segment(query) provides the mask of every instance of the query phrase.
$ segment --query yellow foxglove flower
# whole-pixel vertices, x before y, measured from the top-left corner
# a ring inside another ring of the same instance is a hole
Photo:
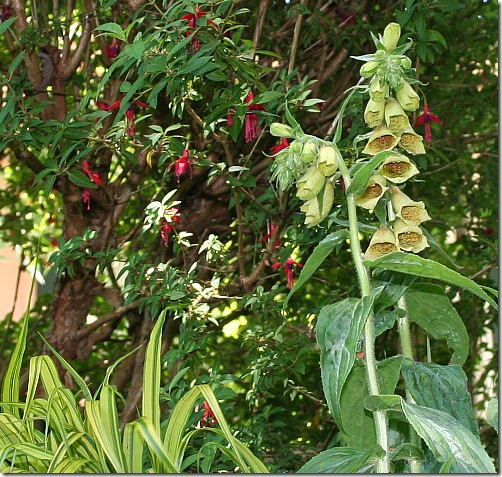
[[[392,50],[396,47],[401,35],[401,26],[397,23],[394,22],[387,25],[384,31],[383,36],[383,44],[388,51]]]
[[[364,119],[367,125],[372,129],[377,127],[383,122],[384,116],[385,103],[380,101],[377,102],[370,98],[366,106],[364,113]]]
[[[362,150],[363,154],[374,155],[381,151],[393,149],[399,142],[399,138],[393,134],[386,126],[380,125],[374,130],[369,139],[363,151]]]
[[[405,156],[397,153],[388,156],[381,165],[379,169],[379,173],[392,183],[399,184],[405,182],[413,176],[419,173],[419,171],[415,165]]]
[[[397,239],[397,243],[400,249],[416,253],[420,252],[430,246],[420,227],[406,224],[403,220],[396,218],[393,225],[393,229]]]
[[[413,89],[407,81],[402,81],[401,85],[396,89],[396,96],[398,101],[403,109],[407,111],[415,111],[419,106],[420,99],[417,93]]]
[[[371,61],[364,63],[361,67],[359,72],[362,77],[367,78],[368,78],[374,75],[381,64],[381,61]]]
[[[421,201],[417,202],[412,200],[396,186],[390,187],[390,194],[392,206],[396,216],[403,220],[407,226],[417,226],[423,222],[431,219],[426,210],[424,203]]]
[[[389,94],[389,86],[387,83],[381,82],[378,76],[374,76],[370,83],[370,89],[369,94],[371,99],[378,102],[385,101]]]
[[[319,158],[317,164],[319,171],[325,176],[330,176],[334,174],[338,168],[338,157],[340,154],[336,146],[332,145],[325,145],[320,147],[319,152]]]
[[[381,197],[382,197],[387,189],[386,184],[386,180],[382,175],[376,174],[371,177],[369,181],[366,189],[364,193],[355,197],[356,205],[369,210],[373,210]]]
[[[397,239],[394,233],[390,228],[386,227],[380,227],[371,238],[368,248],[364,254],[364,258],[368,260],[374,260],[382,256],[390,253],[399,251],[397,244]]]
[[[296,184],[297,188],[296,196],[303,200],[309,200],[315,198],[319,193],[323,187],[326,181],[326,177],[321,173],[315,165],[311,165],[303,175],[303,176],[299,178]]]
[[[425,154],[425,149],[423,143],[423,137],[415,133],[415,132],[411,126],[403,131],[400,138],[399,144],[407,153],[415,155],[418,154]]]
[[[385,123],[388,128],[393,134],[400,135],[408,128],[410,127],[410,124],[408,116],[400,105],[399,102],[392,98],[388,98],[386,102],[384,114],[385,119]]]
[[[326,180],[325,186],[318,196],[305,202],[299,209],[306,214],[305,220],[304,222],[309,228],[319,224],[323,220],[327,217],[331,210],[334,200],[334,188],[330,180]]]

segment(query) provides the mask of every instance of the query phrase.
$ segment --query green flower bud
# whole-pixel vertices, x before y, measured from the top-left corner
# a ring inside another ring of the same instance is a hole
[[[425,149],[423,143],[423,137],[415,133],[411,126],[405,129],[400,138],[399,144],[407,153],[415,155],[418,154],[425,154]]]
[[[374,155],[381,151],[393,149],[399,142],[399,138],[394,135],[389,129],[382,125],[380,125],[374,130],[369,139],[363,151],[362,150],[363,154]]]
[[[415,165],[406,156],[396,153],[388,156],[381,165],[379,169],[379,173],[392,183],[400,184],[405,182],[413,176],[419,173],[419,171]]]
[[[414,253],[418,253],[428,247],[430,247],[420,227],[416,226],[408,225],[401,219],[397,218],[394,222],[393,227],[394,232],[397,238],[399,248],[405,251],[409,251]]]
[[[307,142],[303,145],[302,153],[301,154],[303,162],[308,163],[314,160],[318,155],[318,146],[316,142],[312,140]]]
[[[297,155],[299,155],[302,153],[303,147],[303,143],[297,139],[290,144],[290,148],[291,152]]]
[[[301,178],[299,178],[296,184],[297,186],[297,191],[296,196],[305,201],[312,199],[316,197],[323,187],[326,181],[326,177],[317,169],[316,165],[311,165],[304,174]]]
[[[380,227],[371,238],[368,248],[364,254],[364,258],[367,260],[374,260],[387,254],[399,251],[395,234],[389,227]]]
[[[400,105],[396,100],[392,98],[388,98],[386,102],[385,110],[384,114],[385,118],[385,122],[390,131],[394,134],[399,135],[406,129],[410,126],[409,119],[407,115],[403,109]]]
[[[318,224],[327,217],[331,210],[334,200],[334,188],[331,181],[327,180],[323,189],[318,196],[305,202],[301,207],[300,210],[306,214],[304,223],[310,228]]]
[[[381,64],[381,62],[379,61],[371,61],[364,63],[361,67],[359,71],[361,77],[368,78],[374,75]]]
[[[356,205],[369,210],[373,210],[380,199],[388,188],[386,186],[386,179],[382,176],[378,174],[374,174],[370,179],[364,193],[355,197]]]
[[[290,126],[279,123],[272,123],[270,127],[270,132],[273,136],[280,137],[293,138],[294,136],[293,130]]]
[[[396,90],[396,96],[398,101],[403,109],[407,111],[415,111],[419,107],[420,99],[417,93],[413,89],[410,84],[405,81],[403,81],[400,86]]]
[[[398,42],[401,35],[401,28],[399,24],[394,22],[387,25],[384,31],[383,38],[383,44],[388,51],[392,50],[396,47]]]
[[[400,66],[404,69],[410,69],[412,65],[412,62],[410,58],[405,56],[406,57],[401,58],[400,61]]]
[[[396,186],[390,187],[391,203],[396,216],[403,220],[407,226],[417,226],[421,223],[430,219],[430,217],[426,210],[423,201],[417,202],[413,201],[403,192]]]
[[[379,76],[374,76],[370,83],[370,89],[369,93],[370,97],[373,101],[385,101],[389,93],[389,87],[387,83],[380,81]]]
[[[321,173],[325,176],[330,176],[334,174],[338,168],[338,157],[340,154],[336,146],[330,145],[323,145],[319,150],[319,159],[317,163],[317,167]]]

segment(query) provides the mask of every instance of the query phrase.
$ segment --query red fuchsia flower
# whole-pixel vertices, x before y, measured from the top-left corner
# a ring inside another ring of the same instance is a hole
[[[304,268],[302,264],[298,263],[291,258],[288,258],[285,263],[283,267],[285,274],[287,278],[287,288],[292,289],[294,285],[294,267],[296,266],[300,268]],[[282,263],[276,263],[271,266],[275,270],[283,265]]]
[[[88,162],[89,161],[83,161],[82,165],[84,173],[89,177],[92,182],[99,186],[102,185],[102,181],[98,173],[92,171]]]
[[[436,123],[441,124],[441,120],[434,114],[430,113],[429,108],[426,103],[423,107],[423,113],[417,117],[415,125],[418,126],[425,125],[425,138],[428,143],[432,142],[431,121]]]
[[[246,98],[247,107],[247,111],[245,119],[245,142],[248,143],[252,141],[257,138],[260,132],[257,115],[252,111],[259,110],[265,110],[264,106],[260,104],[252,104],[254,97],[253,92],[249,92]]]
[[[199,422],[200,426],[203,427],[213,427],[215,423],[217,423],[218,422],[216,417],[209,404],[205,401],[204,401],[202,406],[205,411]]]
[[[187,21],[190,28],[194,30],[197,26],[197,20],[208,14],[205,12],[201,11],[200,7],[196,6],[195,13],[189,13],[182,16],[181,19]],[[191,42],[194,52],[198,51],[200,47],[200,41],[197,37],[197,33],[194,33]],[[207,25],[213,28],[217,28],[212,20],[208,20]],[[185,36],[189,37],[193,33],[190,29],[185,32]]]
[[[0,15],[0,21],[4,21],[8,20],[11,16],[12,14],[11,9],[9,5],[3,5],[1,6]]]
[[[175,174],[177,178],[177,182],[179,183],[182,176],[188,172],[192,179],[193,172],[192,168],[192,164],[189,157],[189,150],[185,149],[182,154],[182,156],[169,166],[168,170],[174,168]]]
[[[179,223],[180,217],[179,213],[179,209],[174,207],[170,207],[172,208],[168,209],[165,215],[161,220],[160,225],[160,235],[163,245],[167,247],[169,244],[169,240],[170,236],[174,230],[174,225]]]
[[[129,107],[125,112],[126,120],[126,134],[129,136],[134,136],[135,132],[135,112],[137,107],[141,107],[145,108],[150,107],[146,103],[136,100]],[[99,109],[107,111],[113,110],[119,108],[122,100],[119,100],[110,105],[106,103],[99,101],[96,103]]]
[[[114,38],[111,43],[106,46],[106,53],[108,57],[108,58],[113,59],[117,57],[119,52],[119,40],[116,38]]]
[[[275,156],[282,150],[288,147],[289,147],[289,142],[287,138],[281,138],[281,140],[280,144],[273,146],[270,150],[273,156]]]
[[[235,114],[235,110],[231,109],[227,114],[227,126],[231,127],[233,125],[234,121],[233,115]]]
[[[277,229],[276,225],[272,223],[271,223],[269,227],[269,232],[259,240],[262,244],[263,243],[269,240],[274,236]],[[282,237],[278,236],[275,242],[275,247],[280,247],[281,243],[281,238]]]
[[[86,204],[86,210],[90,210],[91,206],[91,193],[89,188],[85,187],[84,187],[82,192],[82,196],[84,204]]]

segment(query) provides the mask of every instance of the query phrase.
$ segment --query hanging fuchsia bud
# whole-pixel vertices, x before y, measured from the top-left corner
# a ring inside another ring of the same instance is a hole
[[[88,162],[89,161],[83,161],[82,164],[83,170],[86,175],[90,178],[92,182],[99,186],[102,185],[102,181],[98,173],[92,171]]]
[[[172,207],[167,210],[164,216],[160,222],[160,236],[163,244],[167,247],[169,244],[169,240],[170,236],[174,230],[174,225],[179,223],[180,218],[179,211],[176,207]]]
[[[260,128],[258,124],[258,119],[257,115],[252,111],[259,110],[265,110],[264,106],[260,104],[253,104],[254,94],[250,91],[246,97],[247,108],[247,112],[245,118],[245,142],[247,143],[252,141],[257,138],[260,132]]]
[[[106,51],[108,58],[113,59],[117,57],[119,53],[119,40],[115,37],[110,44],[106,46]]]
[[[191,161],[189,155],[189,150],[185,149],[182,154],[182,156],[169,166],[169,170],[170,169],[174,168],[175,174],[177,178],[177,182],[180,182],[182,176],[188,172],[191,179],[193,174]]]

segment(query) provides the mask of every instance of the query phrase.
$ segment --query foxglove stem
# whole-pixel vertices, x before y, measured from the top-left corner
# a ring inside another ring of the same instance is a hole
[[[402,296],[398,301],[398,307],[407,313],[403,316],[398,318],[397,322],[402,351],[404,356],[414,361],[412,345],[411,339],[410,324],[408,316],[405,298]],[[418,448],[421,448],[421,440],[414,428],[410,424],[410,443]],[[422,473],[421,461],[417,460],[409,460],[411,474],[412,473]],[[415,404],[415,401],[408,389],[406,389],[406,398],[407,402]]]
[[[363,263],[363,257],[359,237],[359,233],[357,216],[356,199],[354,194],[349,193],[346,195],[347,201],[349,224],[349,231],[351,254],[353,259],[357,274],[362,297],[370,296],[371,290],[371,284],[367,269]],[[370,312],[365,324],[364,333],[364,343],[366,359],[366,373],[369,395],[380,395],[376,367],[376,363],[374,343],[375,339],[374,320],[373,312]],[[382,410],[373,412],[377,442],[385,452],[385,456],[376,461],[376,473],[390,473],[389,458],[387,414],[385,411]],[[351,177],[346,165],[342,158],[338,156],[339,167],[345,187],[347,191],[351,183]]]

